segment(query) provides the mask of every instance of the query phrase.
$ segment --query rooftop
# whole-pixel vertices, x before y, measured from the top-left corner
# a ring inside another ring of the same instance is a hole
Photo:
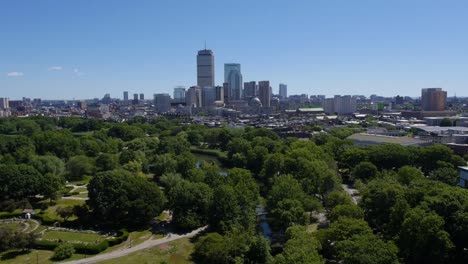
[[[417,139],[409,137],[398,137],[378,135],[372,134],[362,133],[358,133],[350,136],[347,138],[354,141],[358,144],[366,145],[385,144],[399,144],[404,146],[417,145],[423,144],[427,142]]]

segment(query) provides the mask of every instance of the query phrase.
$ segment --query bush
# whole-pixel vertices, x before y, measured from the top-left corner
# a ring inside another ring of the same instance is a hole
[[[66,243],[61,243],[55,248],[53,257],[52,258],[52,259],[57,260],[61,260],[66,259],[71,257],[75,251],[75,250],[72,244]]]
[[[120,230],[119,231],[119,236],[108,240],[109,246],[113,246],[121,243],[127,240],[129,235],[128,231],[126,229],[122,229]]]

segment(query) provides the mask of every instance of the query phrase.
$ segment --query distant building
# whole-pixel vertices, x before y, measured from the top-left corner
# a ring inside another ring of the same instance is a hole
[[[9,108],[10,108],[9,105],[9,98],[0,98],[0,110],[5,110]]]
[[[260,81],[259,84],[259,98],[261,102],[263,107],[270,107],[271,95],[271,91],[270,82],[268,81]]]
[[[465,188],[468,188],[468,167],[466,166],[462,166],[464,167],[459,167],[460,172],[460,176],[458,186]]]
[[[139,97],[140,101],[144,101],[145,99],[144,94],[142,93],[140,93]]]
[[[198,86],[192,86],[187,90],[185,94],[185,98],[186,106],[193,107],[201,107],[202,105],[202,101],[201,88]]]
[[[228,63],[224,64],[224,75],[225,79],[224,82],[228,84],[229,100],[238,100],[242,99],[242,83],[243,85],[241,70],[241,65],[237,63]]]
[[[133,94],[133,99],[132,104],[135,105],[139,104],[138,94],[136,93]]]
[[[334,98],[328,98],[324,100],[323,106],[325,113],[332,114],[336,113],[339,114],[350,114],[356,112],[357,105],[356,103],[356,99],[353,97],[349,95],[342,96],[338,95],[335,95]]]
[[[179,103],[185,102],[185,95],[186,91],[185,87],[181,86],[178,86],[174,88],[173,93],[174,102]]]
[[[171,98],[169,94],[165,93],[160,93],[162,94],[155,94],[154,97],[154,102],[156,111],[161,113],[168,112],[170,111],[171,107]]]
[[[245,100],[249,101],[253,98],[257,96],[256,91],[256,82],[254,81],[250,81],[252,82],[244,82],[244,96]]]
[[[229,101],[229,84],[225,82],[223,84],[224,101],[226,103],[230,102]]]
[[[197,85],[201,87],[206,87],[204,86],[213,87],[215,84],[215,79],[214,74],[215,76],[214,67],[214,56],[212,51],[204,49],[205,50],[202,50],[198,51],[197,60]]]
[[[421,103],[421,107],[423,111],[444,111],[446,106],[447,92],[442,90],[442,88],[424,88],[422,90]]]
[[[123,94],[123,98],[124,102],[128,102],[129,99],[129,95],[128,91],[124,91]]]
[[[216,101],[217,96],[215,87],[203,87],[202,90],[202,106],[205,107],[209,107],[213,106],[215,101]]]
[[[224,102],[224,87],[220,86],[216,86],[215,88],[216,92],[216,101],[219,101]]]
[[[285,84],[281,84],[280,82],[279,87],[279,94],[280,98],[286,99],[287,97],[287,85]]]

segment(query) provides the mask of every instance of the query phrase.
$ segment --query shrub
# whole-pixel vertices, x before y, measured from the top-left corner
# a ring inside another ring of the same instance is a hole
[[[53,257],[52,258],[52,259],[57,260],[61,260],[66,259],[71,257],[75,251],[74,247],[72,244],[66,243],[61,243],[55,248]]]

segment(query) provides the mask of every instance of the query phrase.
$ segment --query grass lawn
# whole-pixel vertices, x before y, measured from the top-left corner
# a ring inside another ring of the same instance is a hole
[[[152,234],[152,232],[148,230],[143,230],[145,231],[138,231],[130,232],[129,237],[130,238],[120,244],[113,246],[108,248],[100,254],[110,252],[123,248],[127,248],[131,245],[134,246],[143,242],[149,239],[150,238],[156,239],[163,238],[164,236],[160,234]]]
[[[92,177],[90,176],[84,176],[83,180],[70,182],[69,184],[76,185],[84,185],[89,183]]]
[[[64,207],[78,205],[82,205],[87,201],[81,200],[70,200],[60,199],[56,201],[56,205],[52,206],[49,206],[45,211],[45,212],[49,217],[53,219],[62,220],[62,218],[61,217],[57,215],[56,210],[58,207]],[[66,220],[72,220],[76,219],[76,216],[72,216]],[[47,200],[43,200],[45,201],[41,201],[41,203],[46,203],[50,202]]]
[[[52,230],[50,231],[46,231],[42,237],[42,239],[51,240],[57,240],[61,239],[62,241],[75,242],[81,242],[92,243],[99,242],[105,239],[104,237],[98,234],[88,233],[73,232],[65,231],[60,231]]]
[[[54,253],[53,251],[43,250],[33,250],[29,252],[24,252],[22,253],[18,251],[12,251],[0,253],[0,263],[5,264],[19,264],[17,263],[26,264],[32,263],[48,264],[57,263],[50,260]],[[85,256],[81,254],[73,254],[72,257],[65,260],[64,261],[76,260],[84,258]],[[13,256],[16,254],[14,253],[19,254],[15,257],[8,257],[10,253]]]
[[[73,192],[84,192],[88,191],[86,187],[80,187],[74,190],[76,191]]]
[[[88,198],[88,193],[86,192],[84,193],[80,193],[76,195],[70,196],[73,197],[84,198]]]
[[[313,232],[317,231],[318,227],[318,224],[316,223],[312,224],[309,224],[307,227],[307,232],[309,233],[313,233]]]
[[[190,255],[193,251],[194,245],[190,242],[189,238],[183,238],[172,242],[165,244],[160,245],[147,249],[136,252],[126,256],[114,259],[98,262],[100,264],[111,264],[130,263],[147,264],[160,263],[164,262],[174,264],[181,264],[192,263],[190,260]]]

